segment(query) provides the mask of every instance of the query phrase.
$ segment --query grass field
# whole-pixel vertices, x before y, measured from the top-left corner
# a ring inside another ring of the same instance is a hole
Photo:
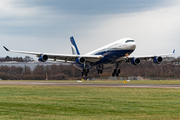
[[[158,89],[136,88],[117,88],[79,87],[69,87],[47,86],[14,86],[0,85],[0,119],[30,119],[41,120],[71,119],[76,120],[83,119],[81,120],[93,119],[97,120],[102,119],[102,120],[117,119],[172,119],[180,119],[180,89]]]

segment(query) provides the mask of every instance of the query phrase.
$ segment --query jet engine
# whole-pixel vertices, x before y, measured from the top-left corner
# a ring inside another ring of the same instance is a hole
[[[46,62],[48,60],[48,56],[46,55],[41,55],[38,60],[38,61],[42,62]]]
[[[141,63],[139,62],[141,62],[139,58],[135,58],[131,60],[131,64],[133,65],[137,65]]]
[[[159,64],[163,61],[163,58],[160,56],[156,57],[153,59],[153,61],[154,63]]]
[[[80,57],[76,59],[76,63],[79,64],[83,64],[87,61],[86,60],[84,57]]]

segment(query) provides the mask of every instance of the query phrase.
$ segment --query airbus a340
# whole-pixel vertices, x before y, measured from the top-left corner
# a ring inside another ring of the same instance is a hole
[[[54,61],[60,60],[63,62],[69,62],[73,64],[74,64],[75,67],[82,70],[82,76],[87,76],[89,72],[89,69],[96,68],[98,72],[98,74],[102,74],[104,68],[115,64],[115,68],[112,73],[113,78],[115,76],[117,76],[118,77],[121,71],[120,72],[119,66],[121,62],[125,62],[130,63],[133,65],[137,65],[140,64],[141,60],[143,60],[152,59],[154,63],[159,64],[163,61],[163,60],[162,56],[166,56],[175,54],[175,50],[171,53],[155,55],[139,56],[130,56],[131,52],[132,54],[136,47],[136,44],[134,40],[130,38],[124,38],[116,41],[112,43],[93,51],[84,55],[81,55],[80,53],[73,37],[70,37],[72,51],[72,55],[70,54],[55,54],[51,53],[33,52],[20,51],[14,50],[10,50],[3,46],[4,47],[6,51],[19,53],[35,55],[37,56],[39,61],[41,62],[45,62],[50,59]]]

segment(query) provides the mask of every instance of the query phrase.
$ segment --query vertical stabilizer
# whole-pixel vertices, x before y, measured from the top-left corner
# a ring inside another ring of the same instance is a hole
[[[73,55],[80,55],[80,54],[75,41],[73,37],[74,36],[70,37],[71,44],[72,52]]]

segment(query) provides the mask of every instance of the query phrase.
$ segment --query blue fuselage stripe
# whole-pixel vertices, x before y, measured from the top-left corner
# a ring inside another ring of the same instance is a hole
[[[101,59],[97,62],[94,62],[92,63],[88,66],[85,67],[88,69],[91,67],[103,64],[112,63],[114,62],[121,57],[123,57],[127,54],[131,54],[134,50],[110,50],[106,51],[102,51],[95,54],[96,55],[102,55],[105,57]],[[76,64],[76,68],[77,67],[81,69],[85,68],[84,67],[84,64],[80,65]]]

